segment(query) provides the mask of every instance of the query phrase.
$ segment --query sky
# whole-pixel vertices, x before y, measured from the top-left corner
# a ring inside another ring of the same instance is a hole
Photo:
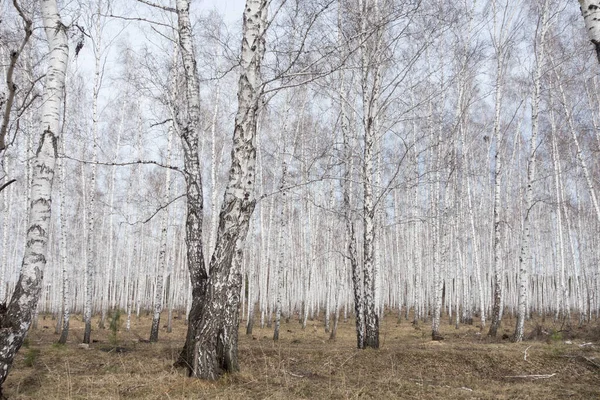
[[[225,19],[228,23],[238,20],[241,20],[245,0],[201,0],[200,4],[194,5],[197,7],[199,6],[205,8],[215,8],[220,11],[221,14],[224,15]]]

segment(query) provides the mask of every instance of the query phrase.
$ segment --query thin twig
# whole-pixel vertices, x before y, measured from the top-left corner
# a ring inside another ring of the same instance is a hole
[[[524,351],[524,360],[528,362],[530,362],[527,359],[529,347],[530,348],[533,346],[531,345],[527,347]]]
[[[15,182],[16,182],[16,179],[12,179],[0,186],[0,192],[2,192],[6,187]]]
[[[58,158],[63,158],[87,164],[93,164],[107,166],[129,166],[141,164],[154,165],[164,168],[167,168],[179,172],[183,174],[183,171],[179,167],[168,165],[162,164],[156,161],[150,160],[137,160],[126,162],[102,162],[98,161],[94,162],[91,161],[78,159],[74,157],[69,156],[65,154],[61,154]]]
[[[151,2],[147,0],[136,0],[139,2],[155,8],[161,9],[165,11],[170,12],[176,13],[177,11],[176,9],[171,7],[165,6]]]
[[[545,379],[553,377],[557,374],[555,373],[551,374],[547,374],[543,375],[538,374],[530,375],[524,375],[508,376],[504,376],[504,378],[512,378],[531,379]]]

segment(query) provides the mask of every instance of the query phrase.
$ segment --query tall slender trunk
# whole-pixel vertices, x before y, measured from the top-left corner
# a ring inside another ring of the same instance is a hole
[[[346,113],[346,102],[347,102],[343,76],[339,91],[341,128],[343,139],[344,179],[342,180],[343,190],[343,197],[342,204],[346,229],[346,246],[347,256],[350,264],[353,287],[355,315],[355,320],[357,339],[357,348],[361,349],[365,348],[365,328],[364,305],[364,290],[362,269],[358,261],[358,257],[356,245],[356,240],[354,216],[352,210],[352,192],[353,188],[352,181],[354,174],[354,164],[352,150],[353,146],[353,142],[348,124],[349,119]]]
[[[59,163],[59,194],[60,198],[59,209],[59,222],[61,234],[60,243],[60,263],[62,271],[62,326],[60,336],[58,343],[65,345],[68,337],[70,321],[70,308],[69,273],[67,265],[67,232],[66,228],[67,224],[67,218],[65,199],[65,177],[66,173],[65,160],[60,158]],[[63,154],[64,152],[64,138],[61,142]]]
[[[501,323],[502,307],[502,299],[503,295],[502,290],[504,273],[501,261],[501,249],[500,245],[501,239],[501,166],[501,136],[500,117],[502,102],[503,76],[503,48],[499,46],[497,56],[497,61],[495,91],[495,116],[493,132],[494,142],[493,179],[494,177],[493,208],[492,262],[494,276],[493,281],[493,300],[491,320],[488,335],[494,337],[496,336]]]
[[[111,169],[109,195],[109,209],[110,215],[107,241],[109,246],[106,264],[105,279],[103,288],[100,325],[102,329],[105,325],[106,316],[111,303],[109,298],[112,294],[114,304],[115,292],[110,290],[111,283],[116,281],[116,263],[113,261],[115,257],[114,234],[115,227],[114,224],[114,211],[113,213],[115,188],[116,172],[117,167],[114,164]],[[117,163],[123,130],[124,128],[126,103],[127,95],[123,100],[120,112],[121,113],[119,123],[117,130],[117,139],[115,147],[115,152],[113,158],[113,164]]]
[[[361,79],[364,140],[362,177],[363,183],[363,262],[365,330],[365,346],[379,349],[379,318],[376,311],[375,284],[375,239],[375,219],[377,211],[374,194],[374,170],[378,116],[382,74],[382,47],[383,27],[379,26],[374,29],[373,42],[365,39],[361,47]],[[361,8],[361,29],[363,35],[368,35],[369,24],[368,20],[371,13],[375,14],[376,18],[380,17],[379,13],[378,2],[369,0],[360,0],[359,4]]]
[[[529,271],[531,268],[530,240],[531,218],[532,209],[534,205],[533,192],[533,186],[535,179],[536,163],[537,138],[539,130],[539,110],[541,94],[541,89],[542,71],[545,66],[545,36],[548,29],[548,1],[546,0],[543,4],[540,36],[536,40],[536,66],[532,99],[532,130],[530,141],[529,154],[527,166],[527,180],[525,194],[525,214],[523,224],[523,229],[521,239],[521,246],[519,260],[519,280],[518,303],[517,319],[514,337],[514,341],[519,342],[523,340],[524,328],[524,322],[527,316],[527,307],[529,280]]]
[[[95,229],[95,209],[96,187],[98,126],[99,126],[98,113],[98,105],[99,93],[101,86],[101,30],[101,0],[98,0],[98,6],[97,19],[95,29],[95,44],[94,48],[95,58],[95,67],[93,93],[92,116],[92,130],[93,134],[92,143],[93,150],[92,155],[91,176],[89,188],[89,203],[87,207],[88,223],[87,248],[87,257],[86,270],[87,280],[85,288],[85,298],[84,319],[85,325],[84,332],[83,343],[89,344],[91,339],[91,323],[93,303],[93,294],[95,281],[96,263],[97,265],[95,241],[96,236]]]
[[[55,0],[41,1],[41,13],[49,48],[48,67],[45,80],[41,116],[41,130],[39,145],[34,161],[31,196],[25,252],[18,281],[7,308],[0,315],[0,392],[16,354],[22,344],[33,318],[41,290],[43,273],[48,255],[48,236],[51,218],[51,196],[56,158],[60,115],[68,57],[68,45],[66,27],[62,24]]]
[[[280,322],[282,310],[282,301],[285,279],[285,250],[286,244],[285,233],[288,217],[286,217],[287,192],[286,188],[287,170],[287,161],[284,159],[282,163],[282,176],[280,186],[281,196],[281,200],[279,204],[280,209],[279,234],[278,240],[279,254],[277,262],[278,267],[277,272],[277,284],[276,299],[275,320],[275,324],[273,336],[273,341],[278,341],[280,330]],[[282,157],[286,157],[284,145],[282,153]]]
[[[184,155],[184,175],[186,187],[187,214],[186,224],[187,263],[190,276],[192,292],[192,302],[188,317],[189,321],[186,340],[178,363],[188,368],[192,375],[194,368],[194,352],[195,322],[199,319],[205,304],[204,298],[207,288],[208,273],[205,267],[202,242],[203,206],[202,180],[199,156],[200,106],[199,93],[200,89],[193,45],[192,28],[189,11],[190,0],[177,0],[176,4],[177,10],[180,51],[184,69],[185,97],[185,113],[174,109],[178,131],[181,138]]]
[[[169,213],[167,208],[164,213],[161,223],[160,248],[159,250],[158,269],[156,279],[154,306],[154,311],[149,341],[154,342],[158,341],[158,337],[160,326],[160,318],[163,307],[163,284],[167,258],[166,256]],[[167,169],[166,174],[165,185],[164,204],[168,205],[170,201],[171,170]],[[172,143],[173,128],[170,126],[168,132],[168,138],[166,162],[169,166],[171,161]]]

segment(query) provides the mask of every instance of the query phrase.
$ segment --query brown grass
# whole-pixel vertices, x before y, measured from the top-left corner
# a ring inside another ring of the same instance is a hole
[[[353,322],[340,323],[337,341],[330,342],[320,321],[312,321],[304,332],[296,321],[282,324],[281,340],[274,344],[271,329],[255,328],[253,337],[240,332],[241,373],[225,376],[217,382],[207,382],[185,377],[183,371],[174,369],[172,365],[182,344],[186,327],[181,320],[175,320],[173,333],[160,332],[159,344],[140,343],[149,335],[150,318],[133,319],[131,332],[119,331],[117,338],[121,353],[114,350],[107,330],[94,330],[91,338],[99,340],[87,349],[77,347],[83,336],[83,325],[79,319],[73,320],[69,343],[65,346],[52,345],[59,338],[53,334],[55,321],[40,319],[38,329],[29,333],[28,346],[21,349],[5,386],[5,394],[12,399],[327,399],[560,399],[587,399],[600,398],[600,343],[594,341],[590,345],[590,338],[598,339],[599,325],[567,329],[560,323],[533,321],[527,327],[532,339],[519,344],[504,340],[490,340],[475,326],[462,326],[457,330],[445,323],[442,328],[445,341],[432,343],[428,324],[415,327],[404,320],[400,325],[391,314],[383,321],[381,333],[381,349],[356,351]],[[503,335],[512,333],[512,320],[503,321]],[[524,375],[553,375],[549,378],[515,377]]]

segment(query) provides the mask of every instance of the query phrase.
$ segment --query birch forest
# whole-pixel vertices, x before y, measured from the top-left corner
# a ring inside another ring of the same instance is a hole
[[[600,74],[600,3],[595,0],[456,0],[241,0],[222,2],[179,0],[0,0],[0,385],[4,382],[29,330],[43,320],[58,343],[92,344],[119,320],[119,331],[130,332],[141,317],[153,321],[139,336],[145,341],[161,343],[178,323],[182,328],[174,361],[191,376],[211,380],[244,368],[237,342],[257,334],[277,343],[296,330],[320,330],[334,342],[342,325],[353,333],[347,349],[383,348],[382,328],[399,323],[424,331],[427,341],[449,341],[447,328],[474,327],[479,337],[495,341],[508,334],[510,347],[526,339],[532,323],[543,319],[572,329],[596,326],[600,311]],[[83,324],[81,335],[69,333],[74,320]]]

